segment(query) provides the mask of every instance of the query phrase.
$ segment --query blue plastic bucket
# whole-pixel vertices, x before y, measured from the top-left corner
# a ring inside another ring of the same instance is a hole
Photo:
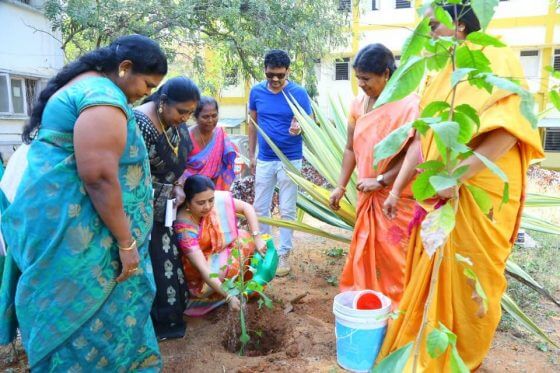
[[[354,297],[361,291],[348,291],[339,294],[334,298],[333,311],[335,318],[335,330],[337,353],[337,362],[344,369],[355,372],[369,372],[375,361],[382,345],[386,333],[387,325],[387,321],[391,308],[391,300],[377,291],[376,294],[382,301],[382,308],[374,310],[359,310],[353,308]]]

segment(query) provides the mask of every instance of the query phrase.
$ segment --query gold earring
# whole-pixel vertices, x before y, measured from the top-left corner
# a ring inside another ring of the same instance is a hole
[[[457,29],[461,32],[462,32],[466,29],[465,28],[464,26],[460,27]]]
[[[158,110],[158,111],[160,114],[163,113],[163,109],[161,105]]]
[[[123,78],[125,74],[125,71],[124,70],[120,70],[118,75],[119,75],[120,78]]]

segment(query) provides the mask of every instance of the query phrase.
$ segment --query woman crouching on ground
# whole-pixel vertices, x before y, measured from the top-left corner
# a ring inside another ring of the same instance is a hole
[[[263,255],[265,250],[265,243],[258,230],[258,221],[254,208],[249,204],[233,198],[230,192],[222,191],[215,191],[215,185],[208,177],[201,175],[194,175],[187,178],[184,185],[185,201],[178,211],[177,219],[174,225],[178,247],[182,251],[184,271],[190,296],[185,314],[189,316],[201,316],[227,302],[233,310],[238,310],[240,306],[239,300],[235,297],[231,297],[222,288],[222,281],[227,278],[231,278],[239,273],[241,265],[238,258],[231,254],[236,244],[239,244],[244,258],[250,259],[256,248]],[[242,214],[246,219],[252,234],[237,228],[237,222],[236,213]],[[218,273],[218,277],[211,276]]]

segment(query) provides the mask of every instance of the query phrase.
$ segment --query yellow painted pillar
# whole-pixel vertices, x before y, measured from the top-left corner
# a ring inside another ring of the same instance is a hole
[[[361,34],[360,25],[360,14],[359,1],[353,1],[354,5],[352,9],[352,24],[351,28],[352,36],[352,50],[350,58],[350,67],[353,60],[358,52],[359,48],[360,32]],[[352,91],[355,96],[358,94],[358,82],[355,76],[351,70],[350,75]]]
[[[545,47],[543,48],[540,67],[542,75],[540,88],[536,98],[539,106],[539,111],[541,112],[545,110],[549,99],[549,92],[548,94],[550,79],[550,73],[544,67],[552,65],[553,54],[554,48],[553,44],[554,36],[554,27],[559,24],[559,17],[556,11],[556,2],[550,1],[548,12],[546,19],[546,26],[545,39],[544,43]]]

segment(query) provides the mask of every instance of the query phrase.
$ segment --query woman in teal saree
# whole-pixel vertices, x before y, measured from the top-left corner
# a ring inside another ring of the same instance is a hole
[[[11,287],[3,281],[0,296],[4,322],[15,311],[23,343],[32,371],[108,371],[115,372],[138,371],[158,371],[161,367],[159,351],[149,314],[155,290],[147,246],[152,223],[152,189],[146,148],[128,103],[147,95],[161,80],[167,71],[166,58],[157,44],[146,37],[133,35],[116,39],[110,46],[88,53],[67,66],[52,79],[40,95],[29,123],[24,130],[24,141],[29,142],[28,164],[14,199],[2,216],[2,227],[10,254],[21,273],[14,294],[5,291]],[[11,327],[2,322],[0,336],[4,343]]]

